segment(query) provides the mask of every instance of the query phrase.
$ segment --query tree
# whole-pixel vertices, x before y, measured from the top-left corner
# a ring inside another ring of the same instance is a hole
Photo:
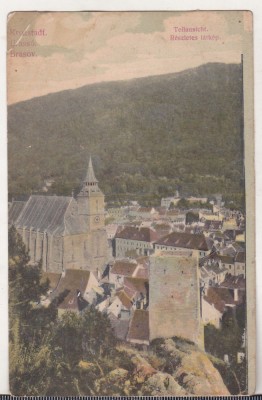
[[[30,258],[21,237],[17,232],[13,226],[9,231],[9,321],[10,331],[9,335],[10,357],[10,383],[11,391],[15,394],[21,395],[30,394],[35,395],[44,393],[45,388],[48,383],[48,367],[50,364],[50,356],[51,350],[48,344],[50,334],[49,332],[51,323],[54,318],[54,313],[49,313],[49,309],[38,308],[41,296],[45,295],[48,289],[48,282],[41,282],[41,263],[35,266],[28,265]]]

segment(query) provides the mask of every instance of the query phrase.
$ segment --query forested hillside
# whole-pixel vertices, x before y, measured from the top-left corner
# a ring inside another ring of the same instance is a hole
[[[94,167],[102,189],[109,200],[123,200],[127,198],[137,198],[146,203],[155,201],[163,195],[173,194],[176,188],[185,195],[221,193],[228,199],[240,204],[243,196],[242,83],[241,65],[232,64],[228,65],[213,63],[179,73],[122,81],[96,84],[44,96],[10,106],[8,112],[9,192],[11,196],[26,194],[39,190],[47,177],[55,180],[51,192],[58,194],[71,194],[72,189],[78,188],[85,174],[90,153],[93,158]]]

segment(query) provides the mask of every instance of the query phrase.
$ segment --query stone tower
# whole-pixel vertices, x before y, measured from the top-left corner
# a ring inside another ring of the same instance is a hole
[[[197,344],[200,348],[204,348],[203,337],[203,328],[200,316],[200,299],[199,276],[197,257],[168,254],[164,253],[161,255],[155,255],[150,257],[149,289],[149,319],[150,341],[156,338],[166,338],[175,336],[187,339]]]
[[[91,231],[104,228],[105,224],[104,217],[104,195],[101,191],[98,186],[98,181],[95,176],[91,156],[90,158],[87,173],[85,178],[83,182],[82,188],[80,192],[77,197],[78,209],[78,214],[82,216],[87,218],[87,224],[89,228],[89,231]]]

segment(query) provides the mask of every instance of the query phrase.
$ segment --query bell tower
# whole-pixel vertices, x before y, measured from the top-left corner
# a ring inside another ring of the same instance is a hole
[[[80,192],[77,197],[78,209],[78,214],[87,218],[88,222],[89,230],[91,231],[99,229],[103,229],[105,225],[104,220],[104,195],[101,191],[98,186],[98,181],[95,176],[91,156],[89,162],[87,173],[85,178],[83,182],[82,188]]]

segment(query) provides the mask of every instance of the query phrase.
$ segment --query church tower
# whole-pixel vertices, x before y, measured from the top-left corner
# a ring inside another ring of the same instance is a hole
[[[98,181],[95,176],[91,156],[89,162],[87,173],[85,178],[83,182],[82,188],[80,192],[77,197],[78,209],[78,214],[82,216],[87,218],[88,226],[90,231],[98,230],[99,229],[103,229],[105,225],[104,206],[104,195],[98,186]]]

